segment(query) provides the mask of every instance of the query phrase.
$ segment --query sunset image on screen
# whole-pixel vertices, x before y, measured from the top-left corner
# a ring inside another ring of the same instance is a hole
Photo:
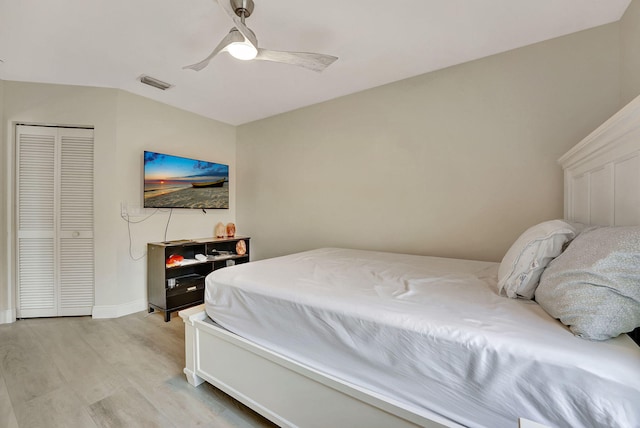
[[[195,208],[206,209],[229,208],[229,191],[228,187],[229,175],[229,169],[228,165],[187,158],[153,152],[144,151],[144,208]]]

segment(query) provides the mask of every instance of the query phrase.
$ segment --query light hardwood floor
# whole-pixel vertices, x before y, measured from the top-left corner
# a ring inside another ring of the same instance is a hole
[[[96,320],[86,317],[72,317],[20,320],[15,323],[0,325],[0,427],[12,428],[75,427],[271,427],[275,426],[233,399],[206,383],[194,388],[188,384],[182,372],[184,365],[184,323],[175,313],[170,323],[165,323],[161,313],[148,314],[143,312],[116,319]]]

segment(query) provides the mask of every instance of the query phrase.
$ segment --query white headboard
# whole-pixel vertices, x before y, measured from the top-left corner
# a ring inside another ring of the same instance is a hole
[[[564,185],[565,189],[564,217],[569,220],[587,224],[617,226],[640,225],[640,95],[614,115],[559,159],[564,171]]]

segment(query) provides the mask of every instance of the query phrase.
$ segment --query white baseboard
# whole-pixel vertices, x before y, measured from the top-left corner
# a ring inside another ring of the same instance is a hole
[[[16,321],[16,315],[15,310],[11,309],[7,310],[1,310],[0,313],[0,324],[3,324],[12,323]]]
[[[146,299],[139,300],[119,305],[112,305],[94,306],[92,312],[92,318],[116,318],[145,310],[148,308]],[[16,312],[12,309],[7,310],[0,310],[0,324],[12,323],[16,321]]]
[[[93,306],[92,318],[116,318],[145,310],[148,308],[146,299],[139,300],[119,305],[111,305]]]

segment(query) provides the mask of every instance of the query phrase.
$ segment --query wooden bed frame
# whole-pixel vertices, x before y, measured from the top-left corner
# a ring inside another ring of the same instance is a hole
[[[186,367],[184,371],[190,384],[196,386],[206,381],[233,397],[280,426],[319,427],[357,427],[404,427],[417,426],[428,427],[459,426],[434,414],[418,415],[404,408],[400,403],[390,402],[375,394],[302,365],[220,328],[207,317],[203,305],[179,312],[185,323]],[[639,96],[558,160],[565,173],[565,218],[577,222],[610,226],[640,225],[640,98]],[[520,426],[525,427],[528,422],[521,419]]]

